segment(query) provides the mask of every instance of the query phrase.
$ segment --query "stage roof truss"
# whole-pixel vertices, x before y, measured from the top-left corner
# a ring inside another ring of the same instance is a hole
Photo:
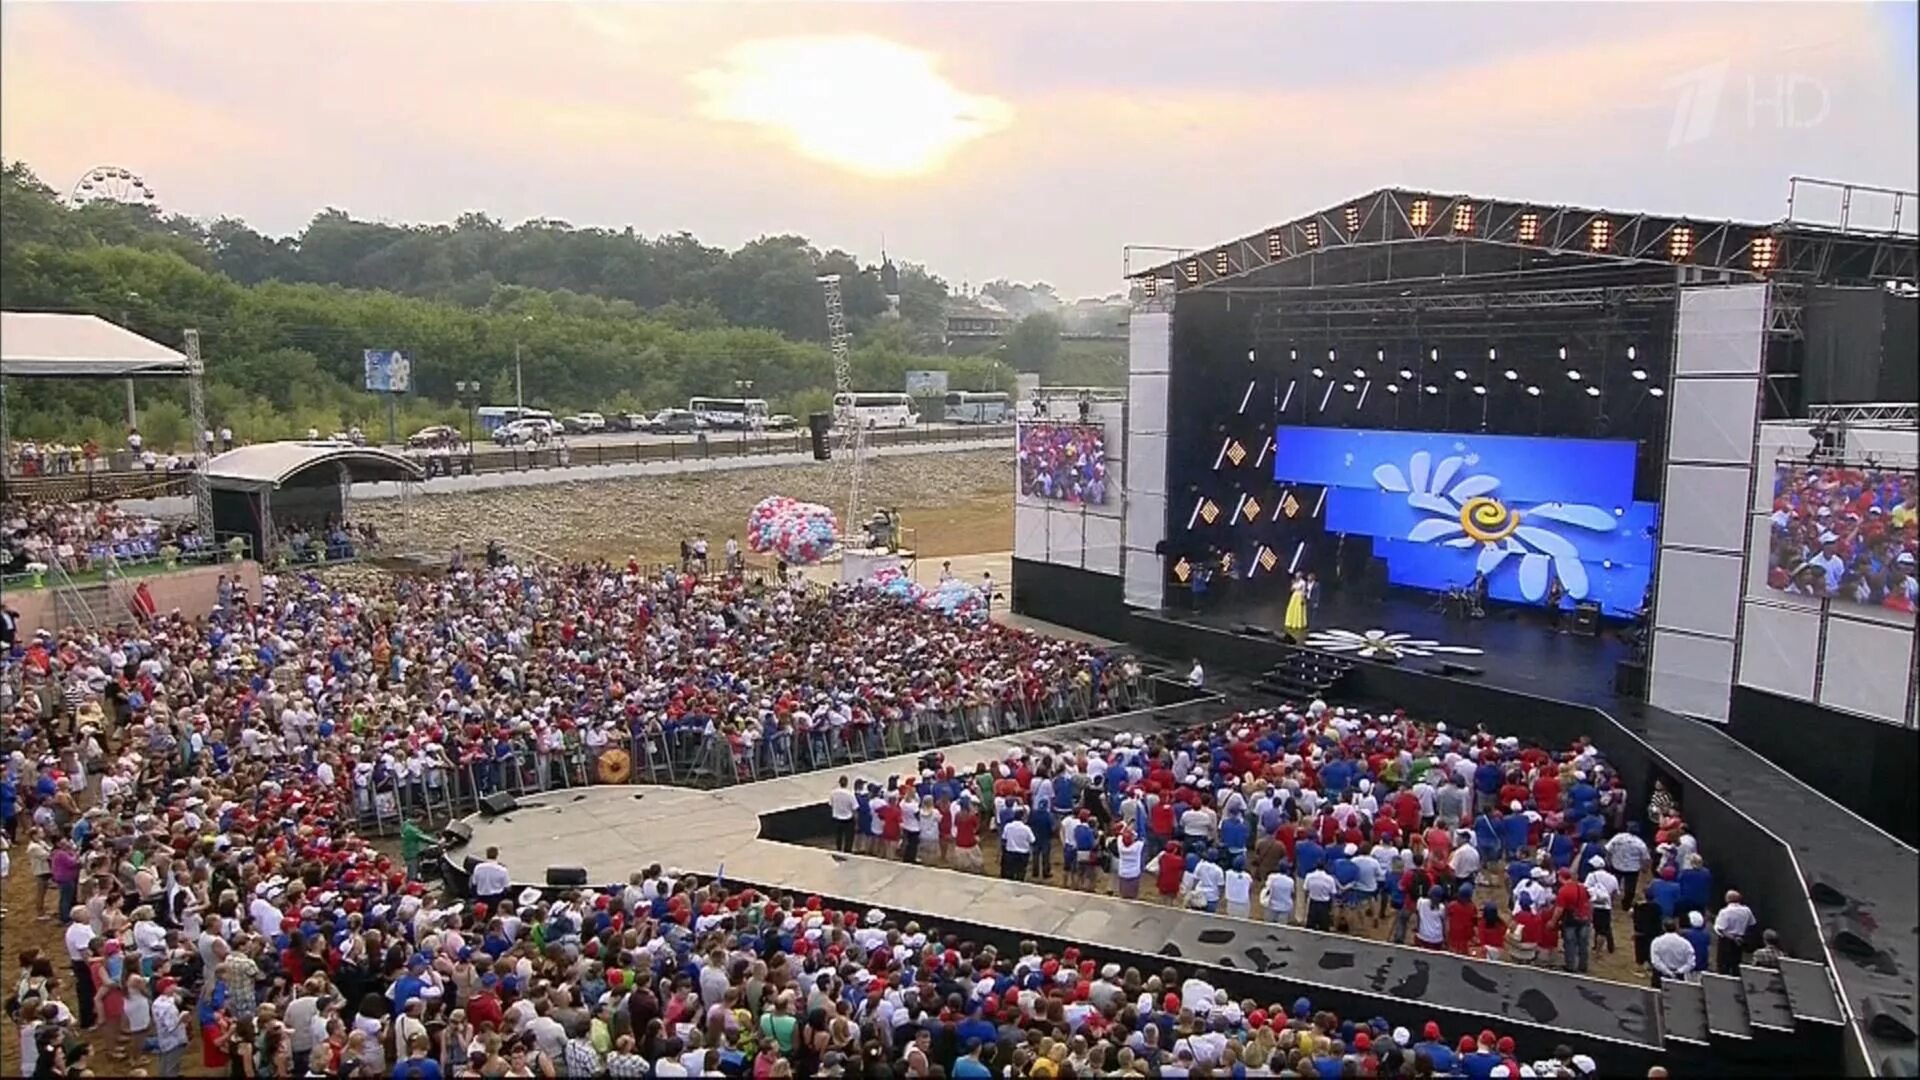
[[[1210,248],[1191,250],[1142,270],[1127,269],[1132,279],[1154,279],[1156,294],[1239,284],[1269,267],[1340,248],[1433,241],[1488,244],[1622,266],[1693,267],[1748,279],[1777,278],[1858,283],[1909,280],[1915,276],[1916,244],[1907,235],[1852,233],[1791,222],[1761,224],[1523,202],[1397,189],[1384,189]],[[1756,249],[1756,239],[1772,248]]]

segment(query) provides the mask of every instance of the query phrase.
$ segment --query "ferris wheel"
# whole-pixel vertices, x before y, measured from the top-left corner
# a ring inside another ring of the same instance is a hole
[[[141,176],[128,169],[116,166],[99,166],[88,170],[75,184],[69,196],[69,203],[74,206],[81,206],[97,202],[116,202],[129,205],[157,206],[157,195]]]

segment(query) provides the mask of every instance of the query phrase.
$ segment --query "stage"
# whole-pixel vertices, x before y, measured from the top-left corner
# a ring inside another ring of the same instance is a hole
[[[1308,634],[1338,629],[1363,634],[1373,629],[1409,634],[1412,638],[1482,650],[1478,655],[1450,653],[1400,659],[1400,665],[1425,671],[1447,661],[1481,669],[1479,680],[1500,689],[1615,709],[1628,703],[1614,691],[1615,666],[1632,652],[1620,635],[1626,624],[1604,620],[1597,637],[1553,631],[1542,608],[1490,604],[1483,619],[1458,618],[1433,609],[1435,594],[1396,588],[1380,601],[1330,595],[1310,616]],[[1257,602],[1230,600],[1223,606],[1198,612],[1170,610],[1164,616],[1237,632],[1249,624],[1280,634],[1284,619],[1285,599]],[[1563,613],[1563,622],[1571,626],[1572,613]]]

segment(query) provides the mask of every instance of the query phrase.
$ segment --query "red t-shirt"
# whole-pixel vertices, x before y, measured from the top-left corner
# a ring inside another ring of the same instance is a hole
[[[887,840],[898,840],[901,835],[901,826],[902,814],[898,804],[890,803],[882,806],[878,812],[883,824],[882,837]]]
[[[1592,913],[1591,897],[1584,885],[1575,881],[1567,881],[1557,890],[1555,902],[1562,913],[1562,920],[1585,923],[1591,921]]]
[[[1556,774],[1547,774],[1534,781],[1533,792],[1536,808],[1543,813],[1561,808],[1560,797],[1560,781]]]
[[[962,849],[969,849],[977,846],[979,817],[976,813],[966,812],[957,816],[954,821],[955,845]]]

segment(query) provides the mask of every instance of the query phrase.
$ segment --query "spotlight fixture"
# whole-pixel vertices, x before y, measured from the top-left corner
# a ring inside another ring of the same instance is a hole
[[[1354,378],[1364,380],[1367,376],[1364,368],[1356,367],[1354,370]]]
[[[1611,222],[1603,218],[1596,218],[1590,223],[1588,241],[1589,250],[1595,252],[1604,252],[1610,250],[1612,239],[1612,227]]]
[[[1581,373],[1576,369],[1570,369],[1567,373],[1567,378],[1572,381],[1580,381],[1582,377]]]
[[[1304,240],[1309,246],[1316,247],[1320,245],[1320,231],[1318,221],[1309,221],[1303,225]]]
[[[1256,361],[1256,351],[1250,348],[1247,353],[1247,359],[1250,364]]]
[[[1536,385],[1529,385],[1526,389],[1526,393],[1530,396],[1535,397],[1539,397],[1542,392],[1540,387]]]
[[[1337,361],[1337,348],[1329,348],[1327,356],[1329,361],[1332,362]]]
[[[1321,367],[1315,366],[1311,371],[1312,376],[1316,378],[1322,378],[1325,374],[1325,369]]]
[[[1465,234],[1472,233],[1474,229],[1474,211],[1471,203],[1459,203],[1454,208],[1452,222],[1452,231],[1457,234]]]
[[[1361,222],[1361,213],[1358,205],[1350,205],[1344,208],[1343,217],[1346,230],[1350,236],[1358,232]]]
[[[1342,384],[1343,392],[1352,393],[1356,390],[1356,385],[1352,382],[1347,382]]]
[[[1558,358],[1563,362],[1567,360],[1568,356],[1568,349],[1563,345],[1558,348]]]
[[[1429,199],[1421,198],[1413,201],[1409,208],[1409,224],[1416,229],[1426,229],[1431,223],[1431,203]]]
[[[1436,346],[1430,350],[1430,360],[1434,362],[1438,362],[1440,354],[1440,351]]]
[[[1229,253],[1225,248],[1215,252],[1214,259],[1215,272],[1219,275],[1225,275],[1230,272]]]
[[[1376,350],[1376,361],[1379,362],[1384,363],[1385,358],[1384,349],[1382,348]]]
[[[1648,377],[1648,372],[1644,369],[1636,368],[1631,371],[1631,377],[1636,381],[1645,382]]]
[[[1439,386],[1432,384],[1427,384],[1425,387],[1425,392],[1429,395],[1437,395],[1440,391]]]
[[[1266,236],[1266,248],[1269,259],[1281,259],[1284,255],[1284,250],[1282,234],[1279,230],[1272,230]]]
[[[1488,350],[1488,357],[1489,361],[1497,360],[1497,348],[1491,347]]]
[[[1753,237],[1750,252],[1750,265],[1755,272],[1767,272],[1775,267],[1777,256],[1777,239],[1769,234]]]
[[[1586,389],[1588,396],[1596,398],[1600,397],[1602,392],[1598,386],[1589,385]]]
[[[1665,387],[1655,385],[1648,388],[1648,393],[1652,396],[1656,398],[1664,397],[1666,393]]]
[[[1142,290],[1144,296],[1151,298],[1156,295],[1158,286],[1158,278],[1150,276],[1142,280]]]
[[[1197,258],[1189,258],[1182,264],[1182,272],[1188,282],[1193,283],[1198,282],[1200,271],[1200,264]]]
[[[1289,349],[1289,358],[1290,362],[1297,362],[1298,358],[1298,349]]]
[[[1455,369],[1453,373],[1455,379],[1459,381],[1465,381],[1468,377],[1467,372],[1463,369]]]
[[[1473,393],[1480,396],[1486,395],[1487,391],[1486,385],[1476,384],[1473,388]]]
[[[1411,381],[1415,375],[1410,368],[1401,368],[1398,373],[1401,380]]]
[[[1517,381],[1519,377],[1516,369],[1508,368],[1503,372],[1504,378],[1508,381]]]
[[[1400,388],[1397,384],[1389,383],[1386,388],[1388,393],[1396,395],[1400,392]]]
[[[1627,357],[1630,361],[1637,359],[1637,347],[1630,344],[1627,348],[1626,353]]]
[[[1535,243],[1539,241],[1541,230],[1540,214],[1533,212],[1525,212],[1520,216],[1518,228],[1518,240],[1523,243]]]
[[[1693,249],[1694,239],[1693,231],[1690,226],[1677,225],[1670,231],[1668,250],[1670,259],[1674,261],[1684,261],[1689,258]]]

